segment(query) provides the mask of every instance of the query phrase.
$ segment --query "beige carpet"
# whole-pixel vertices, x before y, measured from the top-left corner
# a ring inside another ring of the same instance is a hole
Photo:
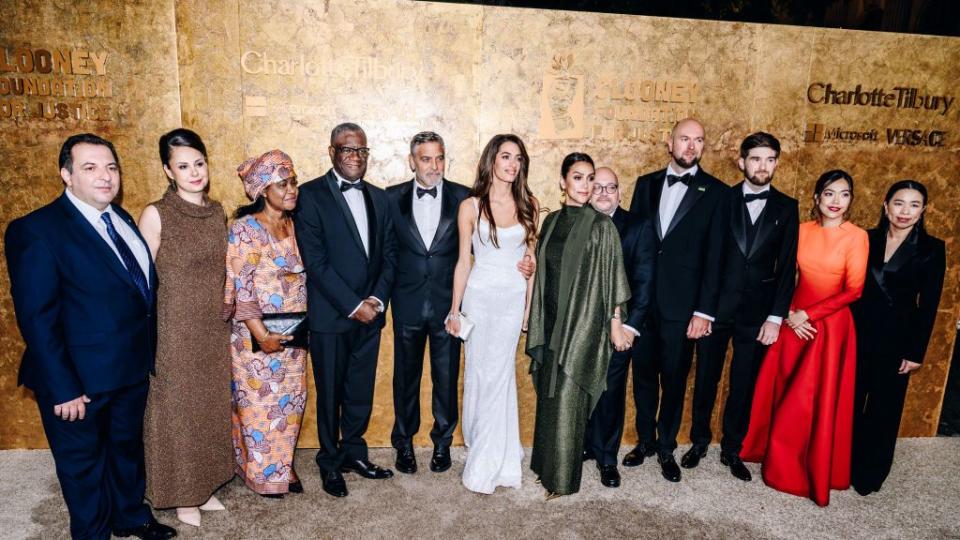
[[[475,495],[462,487],[458,479],[463,465],[463,449],[455,449],[453,469],[438,475],[427,470],[428,450],[417,452],[422,469],[416,476],[400,475],[388,481],[371,481],[347,474],[350,497],[334,500],[321,491],[312,451],[299,451],[297,458],[306,493],[277,500],[262,499],[235,480],[217,494],[229,510],[205,514],[202,529],[179,524],[171,511],[156,512],[159,519],[178,528],[181,538],[239,539],[308,538],[699,538],[909,538],[960,538],[960,438],[902,439],[892,475],[881,492],[864,498],[851,491],[833,493],[830,507],[820,508],[808,500],[773,491],[756,479],[747,484],[734,479],[719,463],[716,446],[697,470],[685,471],[682,483],[672,485],[661,478],[657,464],[649,461],[637,469],[622,469],[624,484],[619,490],[601,487],[592,461],[585,466],[581,493],[547,502],[528,470],[521,490],[502,489],[492,496]],[[67,518],[48,451],[3,451],[0,459],[0,538],[67,538]],[[393,450],[373,449],[370,457],[381,465],[393,465]],[[749,465],[757,477],[758,466]]]

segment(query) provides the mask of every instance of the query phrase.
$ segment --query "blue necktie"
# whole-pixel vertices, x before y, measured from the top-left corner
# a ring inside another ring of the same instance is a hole
[[[148,284],[143,272],[136,258],[127,244],[118,233],[114,227],[109,213],[105,212],[101,216],[102,221],[105,223],[108,234],[120,255],[122,261],[137,288],[147,303],[150,304],[150,294]]]

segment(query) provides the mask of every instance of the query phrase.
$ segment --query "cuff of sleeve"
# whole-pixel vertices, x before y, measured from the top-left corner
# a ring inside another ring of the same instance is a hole
[[[624,324],[623,323],[622,328],[632,333],[637,337],[641,336],[639,331],[638,331],[633,327],[629,325]]]
[[[382,313],[383,312],[385,311],[385,306],[382,300],[374,296],[372,296],[368,297],[374,300],[378,303],[379,307],[378,312]]]
[[[258,303],[256,302],[242,302],[238,301],[235,306],[235,310],[233,314],[233,319],[238,322],[243,321],[257,319],[262,319],[262,312]]]
[[[363,304],[362,300],[353,310],[349,313],[348,318],[352,318],[354,315],[360,308]]]
[[[707,320],[711,322],[715,322],[715,318],[713,317],[700,312],[694,311],[693,315]]]
[[[783,320],[783,318],[781,317],[771,315],[767,317],[766,321],[777,325],[781,325]]]

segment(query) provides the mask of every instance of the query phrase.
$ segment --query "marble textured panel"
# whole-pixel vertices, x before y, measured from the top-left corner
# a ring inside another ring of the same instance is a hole
[[[524,138],[531,154],[530,185],[545,207],[559,208],[559,162],[570,151],[584,151],[619,173],[626,206],[637,175],[666,166],[665,136],[674,120],[693,114],[706,124],[707,144],[702,163],[707,170],[732,185],[741,178],[735,162],[740,139],[760,129],[776,134],[784,144],[776,186],[799,199],[805,214],[815,178],[828,168],[847,168],[858,182],[852,220],[865,227],[874,224],[885,188],[896,179],[913,176],[930,186],[929,230],[948,242],[948,275],[939,318],[924,368],[914,376],[900,434],[910,437],[934,434],[960,305],[960,274],[955,253],[960,222],[958,102],[942,115],[935,111],[811,103],[806,94],[811,83],[830,83],[834,89],[915,87],[936,95],[950,95],[960,74],[958,39],[791,27],[387,0],[291,0],[200,2],[89,2],[82,5],[22,0],[0,5],[0,19],[7,21],[0,45],[11,50],[24,45],[106,50],[114,104],[112,121],[42,121],[0,116],[0,152],[16,165],[0,174],[12,194],[0,200],[0,225],[55,197],[61,189],[53,158],[64,135],[84,128],[113,137],[124,160],[125,206],[136,215],[167,186],[155,154],[158,136],[181,123],[203,135],[210,153],[212,194],[230,210],[246,201],[234,168],[246,157],[277,147],[292,155],[302,182],[323,174],[330,165],[327,150],[330,129],[341,121],[354,121],[366,129],[372,151],[368,179],[383,187],[409,179],[406,157],[409,137],[424,128],[440,132],[447,140],[448,178],[470,186],[481,147],[496,133],[513,132]],[[15,373],[22,347],[12,311],[5,268],[0,268],[0,386],[14,397],[0,402],[7,429],[0,433],[0,448],[42,446],[46,444],[29,393],[15,387]],[[388,446],[392,421],[392,330],[389,324],[382,338],[373,417],[367,439],[373,446]],[[532,440],[534,400],[521,338],[516,357],[523,443]],[[945,130],[944,146],[918,147],[888,143],[888,129]],[[421,384],[422,429],[414,443],[429,446],[430,384],[428,363]],[[301,446],[317,446],[312,379]],[[836,127],[846,131],[876,131],[876,141],[820,140]],[[628,408],[626,440],[634,441],[632,404]],[[716,408],[713,432],[718,433],[722,401]],[[688,417],[680,433],[686,439]]]

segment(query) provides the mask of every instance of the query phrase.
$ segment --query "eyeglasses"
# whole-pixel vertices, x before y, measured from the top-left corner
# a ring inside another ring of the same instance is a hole
[[[347,156],[353,155],[357,155],[363,158],[369,157],[370,149],[366,147],[358,147],[340,146],[336,149]]]
[[[619,187],[618,185],[606,185],[595,184],[593,187],[593,193],[597,195],[604,193],[612,195],[618,191]]]

